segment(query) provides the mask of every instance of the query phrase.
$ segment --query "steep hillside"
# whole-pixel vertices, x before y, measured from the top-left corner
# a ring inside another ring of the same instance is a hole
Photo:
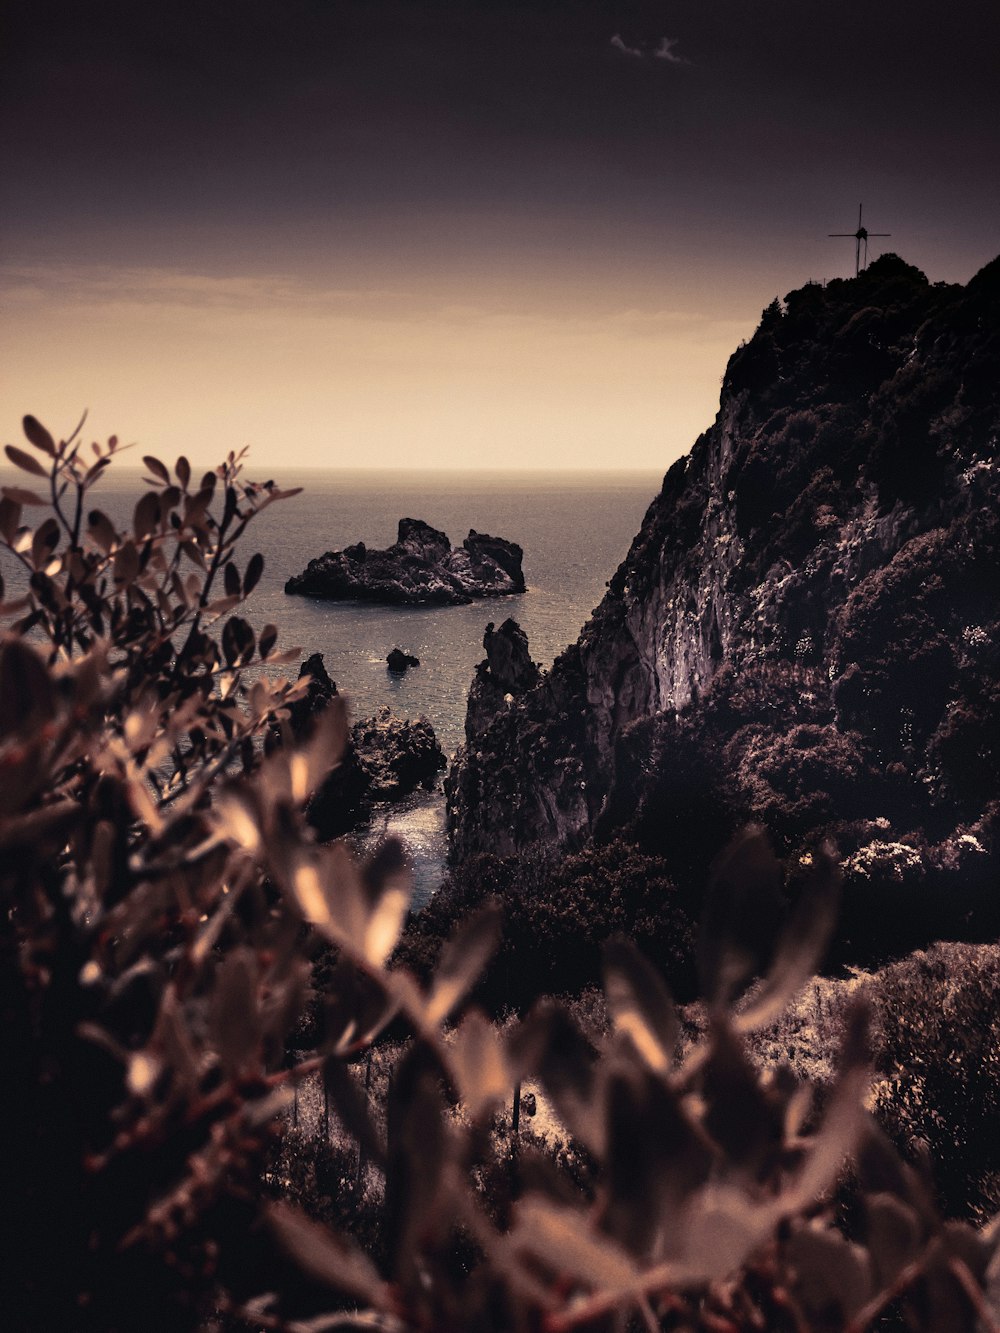
[[[935,930],[937,917],[980,916],[997,877],[991,851],[1000,785],[1000,470],[1000,259],[963,286],[934,283],[895,256],[885,256],[854,280],[807,285],[768,307],[753,338],[730,358],[715,423],[669,471],[626,558],[581,636],[538,681],[523,667],[502,679],[512,654],[494,651],[480,669],[470,706],[466,741],[448,782],[453,854],[459,864],[475,854],[517,855],[534,842],[570,847],[622,837],[668,859],[679,881],[695,880],[735,823],[761,818],[786,853],[802,854],[823,833],[836,835],[849,872],[847,931],[868,929],[866,909],[851,926],[850,905],[895,893],[910,912],[915,884],[935,895],[942,876],[962,886],[963,901],[924,904],[931,916],[909,922],[916,940]]]

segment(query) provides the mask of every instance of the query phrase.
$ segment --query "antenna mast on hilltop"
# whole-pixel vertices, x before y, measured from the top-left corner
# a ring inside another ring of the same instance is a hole
[[[856,241],[856,262],[855,275],[858,276],[861,268],[867,266],[868,258],[868,237],[889,237],[891,233],[870,233],[862,224],[862,207],[859,203],[858,229],[853,233],[829,233],[830,237],[853,237]],[[864,263],[861,262],[862,244],[864,245]]]

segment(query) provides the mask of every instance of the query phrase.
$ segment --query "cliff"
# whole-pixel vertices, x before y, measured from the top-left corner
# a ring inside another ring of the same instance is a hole
[[[286,580],[285,593],[330,600],[360,600],[397,605],[464,605],[476,598],[524,593],[521,547],[509,541],[471,530],[461,547],[453,547],[447,535],[420,520],[405,518],[399,521],[397,542],[385,549],[369,549],[361,542],[340,551],[331,551],[310,561],[305,571]]]
[[[768,307],[756,332],[729,360],[716,422],[670,470],[607,594],[580,635],[537,683],[512,691],[504,709],[474,723],[447,783],[453,855],[457,862],[482,851],[510,856],[539,841],[568,847],[622,833],[693,863],[689,839],[711,809],[719,831],[742,817],[763,817],[788,848],[852,819],[877,824],[843,835],[847,850],[929,838],[940,857],[963,856],[962,828],[983,852],[1000,787],[998,723],[998,432],[1000,428],[1000,259],[963,286],[936,284],[894,256],[885,256],[854,280],[807,285]],[[477,712],[486,662],[474,687],[469,716]]]

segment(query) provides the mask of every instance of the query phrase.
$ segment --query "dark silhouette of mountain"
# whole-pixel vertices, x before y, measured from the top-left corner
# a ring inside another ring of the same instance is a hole
[[[477,671],[464,746],[447,781],[453,857],[457,866],[482,853],[514,858],[541,844],[569,850],[619,840],[663,859],[676,883],[696,894],[710,860],[741,821],[758,819],[794,868],[824,836],[834,838],[844,863],[846,893],[841,949],[856,957],[900,951],[927,938],[1000,929],[996,839],[1000,798],[1000,258],[963,286],[935,283],[894,255],[885,255],[854,279],[807,285],[767,307],[755,335],[729,359],[716,422],[669,471],[623,564],[581,636],[537,679],[526,645],[504,628],[523,668],[493,682],[495,650]]]

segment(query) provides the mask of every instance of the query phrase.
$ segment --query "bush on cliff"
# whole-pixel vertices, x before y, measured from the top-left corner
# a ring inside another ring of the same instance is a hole
[[[668,978],[673,992],[685,1000],[695,994],[693,921],[682,905],[663,860],[622,841],[562,858],[539,852],[513,857],[477,856],[464,863],[408,925],[398,953],[399,960],[425,976],[431,972],[453,922],[486,901],[494,901],[503,912],[504,926],[500,947],[475,989],[476,999],[495,1015],[511,1007],[524,1011],[543,995],[573,995],[600,983],[603,945],[618,933],[632,939]]]

